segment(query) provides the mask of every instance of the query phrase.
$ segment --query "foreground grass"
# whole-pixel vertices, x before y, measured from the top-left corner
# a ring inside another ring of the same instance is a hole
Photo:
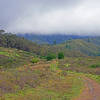
[[[3,81],[0,82],[0,86],[5,87],[1,89],[3,90],[2,94],[0,98],[0,100],[70,100],[79,95],[81,91],[83,86],[83,82],[81,78],[76,74],[72,73],[68,73],[65,71],[60,70],[62,69],[57,68],[57,64],[59,63],[55,62],[57,63],[52,64],[49,66],[45,68],[39,69],[31,70],[32,66],[31,68],[27,68],[27,70],[23,68],[22,72],[21,73],[18,69],[14,69],[3,72],[0,74],[2,77]],[[3,84],[5,80],[5,85],[3,85]],[[8,83],[9,85],[9,86],[7,85]]]
[[[32,54],[27,52],[15,49],[7,48],[1,48],[0,46],[0,67],[1,69],[4,68],[3,70],[0,70],[0,100],[72,100],[72,99],[77,97],[81,93],[83,88],[84,88],[84,83],[82,77],[86,76],[87,77],[91,78],[99,83],[100,83],[100,69],[98,68],[92,68],[89,66],[96,64],[98,64],[100,60],[99,61],[100,57],[92,57],[94,58],[87,57],[83,59],[83,57],[71,57],[60,60],[55,59],[57,60],[47,62],[47,61],[39,59],[39,62],[37,63],[33,63],[30,61],[36,56]]]
[[[80,91],[82,87],[82,83],[81,83],[82,81],[78,79],[76,78],[78,77],[69,76],[65,77],[68,79],[61,80],[62,82],[57,81],[56,83],[54,80],[49,80],[49,81],[45,83],[40,85],[39,87],[35,88],[31,88],[27,87],[27,88],[17,92],[18,93],[9,93],[7,94],[3,97],[1,98],[4,98],[6,100],[70,100],[75,97],[79,95],[80,93]],[[50,82],[52,81],[53,83]],[[48,87],[47,85],[48,83]]]

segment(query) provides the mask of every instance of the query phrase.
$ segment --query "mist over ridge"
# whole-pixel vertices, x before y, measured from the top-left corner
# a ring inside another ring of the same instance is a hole
[[[31,1],[23,0],[8,0],[10,1],[4,0],[0,0],[0,11],[1,13],[3,8],[3,12],[0,17],[1,26],[9,32],[16,33],[27,33],[46,34],[54,34],[56,33],[63,34],[82,35],[100,35],[100,20],[99,22],[100,14],[100,8],[99,3],[100,5],[100,0],[62,0],[64,1],[58,0],[29,0]]]

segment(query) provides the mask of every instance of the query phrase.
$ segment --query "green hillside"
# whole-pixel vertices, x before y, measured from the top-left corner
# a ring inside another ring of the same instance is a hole
[[[95,36],[97,37],[94,37],[83,39],[84,40],[87,42],[92,43],[96,45],[100,46],[100,36]]]
[[[95,44],[94,45],[94,41],[93,43],[91,42],[87,42],[83,40],[77,39],[76,40],[72,40],[67,42],[66,44],[66,48],[70,50],[80,51],[80,52],[90,56],[99,56],[100,54],[100,46],[99,46]]]
[[[16,35],[3,32],[3,34],[1,31],[0,36],[0,47],[12,48],[16,48],[17,49],[22,50],[33,53],[39,56],[47,56],[48,53],[53,53],[58,54],[60,52],[64,52],[65,56],[80,56],[84,55],[82,54],[78,51],[79,52],[75,51],[71,51],[66,49],[66,47],[61,44],[55,45],[48,45],[44,44],[40,45],[33,42],[25,39],[21,37],[17,36]]]
[[[44,60],[46,59],[41,59],[32,53],[12,48],[8,48],[0,47],[0,100],[72,100],[77,97],[78,97],[81,92],[82,92],[84,85],[83,76],[91,77],[92,78],[98,82],[100,82],[100,57],[65,57],[64,59],[58,60],[60,59],[56,59],[49,61]],[[39,60],[39,62],[35,63],[32,62],[33,57],[34,58],[38,58]]]
[[[16,49],[8,48],[0,47],[0,69],[5,68],[16,68],[20,66],[22,66],[30,62],[31,60],[35,55],[32,53],[20,50]]]
[[[65,56],[75,57],[84,56],[100,56],[100,37],[91,37],[87,38],[87,37],[83,39],[84,38],[80,39],[72,39],[65,42],[67,43],[57,44],[50,45],[46,44],[38,44],[28,40],[22,37],[17,36],[17,35],[6,33],[5,32],[1,30],[0,33],[0,47],[12,48],[16,48],[17,49],[22,50],[33,53],[39,56],[47,56],[49,52],[50,53],[55,53],[56,55],[60,52],[62,52],[66,55]]]
[[[56,60],[51,61],[47,62],[46,60],[40,59],[38,63],[32,63],[32,59],[37,56],[31,53],[16,49],[0,47],[0,100],[44,100],[48,99],[49,100],[50,98],[53,100],[62,100],[66,98],[69,100],[79,94],[83,84],[80,78],[79,80],[77,75],[67,74],[66,70],[65,72],[58,67],[58,61]],[[76,87],[77,83],[79,85]],[[61,92],[56,92],[59,90]],[[64,73],[66,74],[63,74]]]

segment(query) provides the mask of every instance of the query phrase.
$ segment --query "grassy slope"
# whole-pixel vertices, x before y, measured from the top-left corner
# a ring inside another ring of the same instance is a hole
[[[49,53],[51,51],[52,52],[56,52],[56,53],[60,51],[65,52],[63,53],[67,56],[77,57],[82,56],[87,56],[85,55],[92,56],[99,56],[100,54],[100,45],[96,45],[91,39],[91,42],[89,42],[86,40],[78,39],[74,39],[76,40],[69,40],[65,43],[55,45],[47,47],[49,48]],[[96,40],[95,42],[97,42]]]
[[[92,68],[89,66],[97,64],[99,65],[100,63],[100,57],[67,57],[63,60],[59,60],[59,65],[61,69],[66,70],[74,71],[79,72],[87,73],[91,74],[89,73],[93,74],[100,75],[100,67],[96,68]]]
[[[90,43],[92,43],[96,45],[100,46],[100,36],[95,36],[97,37],[93,37],[84,39],[82,39]]]
[[[9,68],[14,67],[12,68],[17,67],[19,67],[17,66],[23,65],[29,62],[30,62],[30,61],[34,55],[34,54],[20,50],[15,49],[7,48],[0,47],[0,68],[3,68],[1,67],[6,68],[7,68],[11,67]]]
[[[42,70],[42,73],[36,70],[36,71],[27,72],[19,73],[17,70],[17,76],[13,69],[13,73],[11,72],[5,72],[1,73],[3,79],[4,79],[3,81],[5,81],[5,88],[6,92],[2,93],[2,97],[0,98],[4,98],[6,100],[52,100],[63,100],[65,99],[70,100],[75,97],[79,94],[82,86],[83,86],[82,81],[82,80],[78,78],[78,76],[73,74],[69,74],[65,76],[59,74],[62,74],[62,72],[60,72],[57,70],[54,72],[53,72],[49,70],[48,73]],[[19,78],[19,84],[15,82],[18,81],[15,77]],[[23,82],[22,78],[25,78],[24,83]],[[2,80],[0,83],[0,85],[2,84]],[[47,74],[46,75],[42,76],[43,74]],[[33,79],[31,78],[35,77],[35,79]],[[31,79],[27,79],[30,77]],[[7,74],[8,78],[6,76]],[[48,77],[48,78],[45,77],[49,76]],[[7,85],[8,83],[9,85],[9,86]],[[34,86],[31,85],[33,84]],[[21,81],[20,79],[21,77]],[[2,87],[3,89],[3,86]],[[23,89],[20,89],[21,88]]]
[[[32,54],[22,51],[14,49],[8,48],[10,49],[4,48],[0,48],[0,50],[1,60],[5,61],[5,57],[9,57],[6,60],[9,58],[18,60],[19,62],[14,61],[16,60],[12,60],[12,62],[3,62],[5,63],[0,62],[0,64],[6,70],[2,70],[2,68],[1,67],[0,74],[0,100],[52,100],[66,100],[64,99],[70,100],[79,94],[83,84],[81,79],[79,79],[79,76],[71,74],[67,74],[66,71],[64,71],[59,68],[58,67],[58,62],[56,61],[47,62],[43,61],[37,64],[33,64],[29,61],[33,58]],[[24,63],[19,63],[22,61]],[[5,67],[6,63],[8,65]],[[16,64],[17,62],[17,66]],[[9,70],[8,68],[9,66]],[[9,63],[11,64],[8,64]]]
[[[1,60],[5,63],[0,62],[0,64],[5,70],[0,69],[0,100],[67,100],[65,99],[70,100],[78,96],[82,90],[84,86],[83,84],[83,80],[79,77],[82,75],[85,75],[94,79],[100,82],[100,76],[94,74],[100,74],[100,68],[91,68],[89,67],[90,65],[99,63],[100,59],[100,57],[68,57],[63,60],[56,60],[48,62],[44,60],[40,60],[40,62],[36,64],[32,64],[31,61],[34,55],[30,53],[14,49],[8,48],[10,49],[4,48],[0,48],[0,54]],[[5,62],[9,58],[17,60],[12,60],[12,62]],[[76,71],[75,73],[69,72],[71,71]],[[93,73],[91,74],[83,74],[85,73]],[[5,57],[9,57],[8,58],[5,60]],[[76,73],[78,72],[83,72],[81,73]],[[10,67],[9,68],[9,69],[6,68]],[[4,66],[7,65],[6,67]]]
[[[90,56],[95,56],[100,54],[99,50],[100,52],[100,46],[98,46],[94,44],[91,42],[87,42],[83,40],[77,39],[75,40],[74,40],[67,42],[67,47],[69,50],[73,50],[80,51],[82,53],[86,54]]]
[[[86,55],[79,51],[77,51],[73,49],[74,50],[70,49],[72,50],[66,48],[66,44],[59,44],[57,45],[49,46],[49,52],[52,52],[57,53],[62,51],[63,53],[64,51],[64,55],[67,57],[75,57],[86,56]]]

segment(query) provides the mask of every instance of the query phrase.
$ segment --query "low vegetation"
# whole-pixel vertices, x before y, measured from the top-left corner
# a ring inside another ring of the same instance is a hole
[[[58,55],[58,59],[64,59],[64,53],[63,52],[59,52]]]
[[[89,42],[91,41],[89,40],[85,40],[83,41],[87,41],[85,42],[82,41],[84,40],[75,40],[74,39],[75,45],[73,45],[73,41],[71,40],[66,43],[62,44],[49,45],[43,44],[45,45],[40,45],[19,37],[15,35],[9,34],[3,34],[6,33],[2,30],[1,32],[0,30],[0,100],[72,100],[78,96],[79,96],[82,91],[84,86],[84,82],[82,77],[88,77],[92,79],[97,81],[100,85],[100,57],[98,56],[93,56],[99,54],[98,53],[98,49],[99,50],[96,45],[94,48],[93,46],[92,50],[87,46],[89,45],[95,46]],[[87,48],[89,52],[85,51],[85,47]],[[86,54],[88,54],[84,56],[83,52]],[[86,56],[88,55],[92,55],[92,56]],[[95,52],[95,47],[96,47],[96,51]]]
[[[0,49],[2,53],[3,51],[2,56],[7,57],[13,57],[11,58],[16,59],[20,62],[16,62],[19,64],[15,66],[15,61],[10,62],[9,61],[10,65],[8,65],[8,62],[4,63],[7,64],[9,67],[9,69],[3,65],[1,61],[0,64],[2,66],[0,70],[0,100],[48,100],[63,100],[65,99],[70,100],[78,95],[79,95],[80,92],[82,88],[83,84],[81,79],[79,79],[77,75],[70,74],[63,70],[59,67],[59,61],[55,59],[51,61],[48,62],[45,60],[37,58],[33,53],[33,55],[30,53],[20,50],[8,48],[0,48]],[[23,64],[20,64],[21,61],[23,61]],[[3,60],[4,58],[2,57],[0,60],[2,59]],[[39,61],[39,63],[36,62]],[[76,86],[77,84],[77,88]],[[32,61],[34,62],[31,62]]]
[[[54,60],[52,59],[56,59],[56,54],[52,53],[49,53],[46,57],[47,61]]]
[[[34,66],[23,67],[15,69],[10,69],[9,71],[1,72],[0,77],[2,77],[1,81],[0,82],[0,87],[3,87],[1,88],[0,88],[2,92],[0,94],[0,100],[4,99],[5,100],[63,100],[65,99],[70,100],[75,97],[79,95],[81,91],[83,84],[81,79],[79,79],[77,75],[69,74],[66,73],[68,72],[64,72],[57,67],[57,63],[56,62],[52,62],[52,65],[51,63],[49,68],[49,66],[45,66],[47,67],[41,69],[41,67],[34,68]]]
[[[39,58],[36,58],[36,57],[32,59],[32,63],[38,63],[39,62]]]
[[[89,66],[92,68],[100,68],[100,64],[94,64]]]
[[[32,53],[31,53],[24,51],[15,49],[7,48],[0,47],[0,68],[15,68],[21,66],[22,66],[30,62],[31,60],[35,55]]]

